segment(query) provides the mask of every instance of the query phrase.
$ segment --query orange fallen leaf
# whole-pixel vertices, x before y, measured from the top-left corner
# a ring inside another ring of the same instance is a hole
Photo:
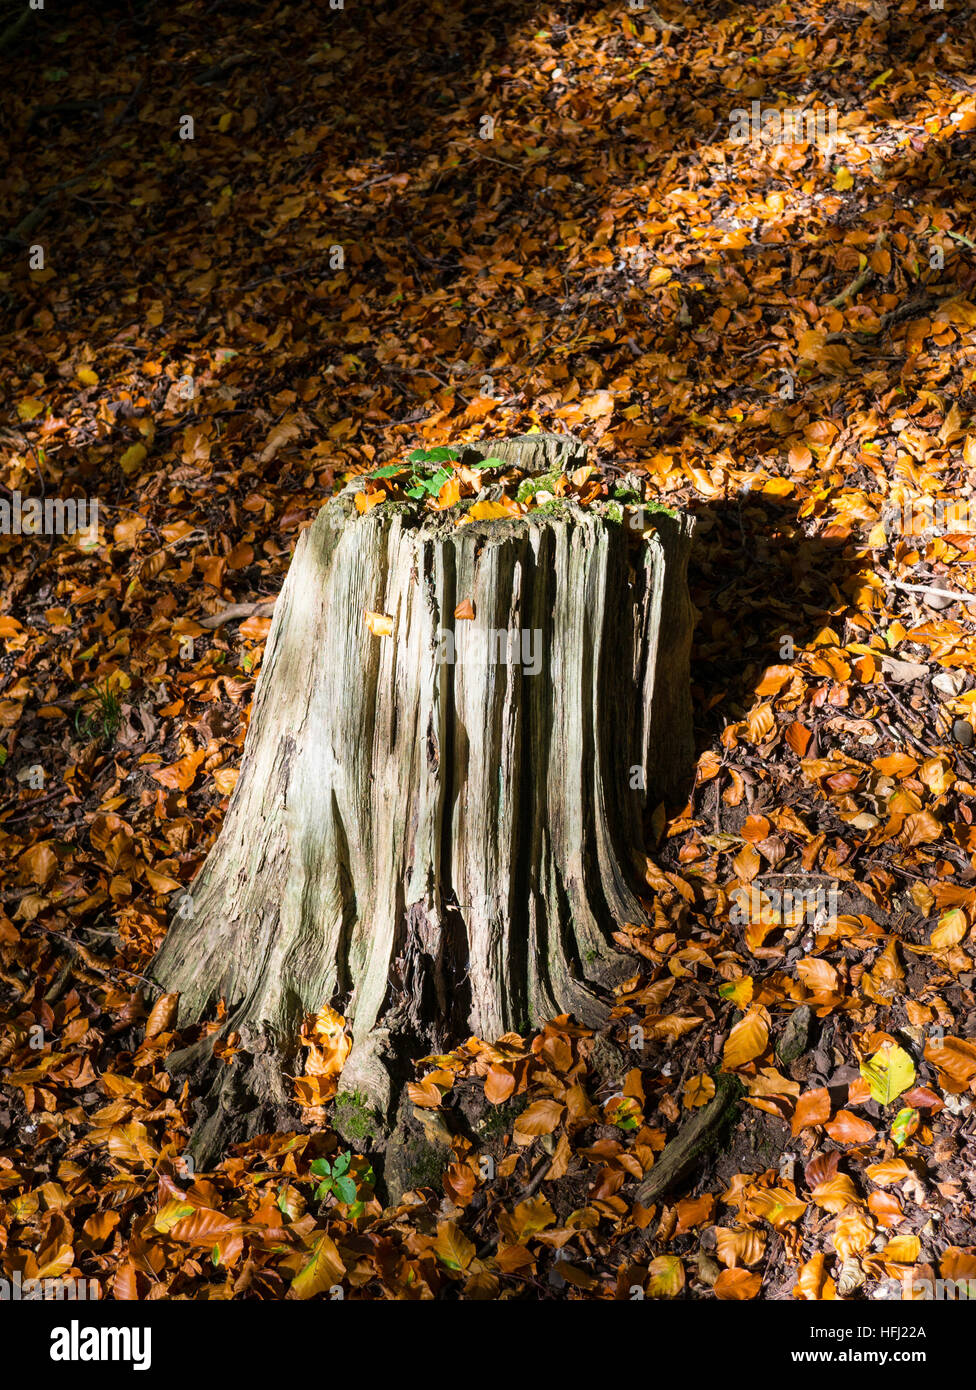
[[[534,1138],[552,1133],[557,1127],[566,1108],[561,1103],[548,1099],[541,1099],[529,1106],[516,1120],[513,1132],[513,1138],[518,1145],[530,1144]]]
[[[151,774],[154,779],[162,785],[171,789],[186,791],[192,786],[198,771],[206,756],[206,749],[201,749],[188,755],[169,766],[158,769]]]
[[[720,1273],[713,1286],[715,1295],[718,1299],[742,1301],[754,1299],[759,1293],[761,1286],[761,1275],[751,1273],[744,1269],[736,1267],[724,1270]]]
[[[795,1135],[805,1128],[823,1124],[829,1119],[831,1107],[829,1092],[824,1086],[802,1094],[797,1101],[792,1120],[792,1133]]]
[[[178,1008],[179,992],[164,994],[157,1000],[150,1013],[146,1023],[145,1037],[148,1040],[170,1030],[175,1020]]]
[[[354,502],[357,510],[360,514],[364,514],[387,499],[387,493],[382,489],[378,489],[369,493],[357,492],[354,497]]]
[[[825,1127],[827,1133],[835,1142],[855,1144],[870,1143],[876,1136],[876,1130],[867,1120],[855,1115],[850,1110],[842,1109]]]
[[[768,1021],[763,1011],[753,1008],[733,1027],[725,1044],[723,1055],[723,1070],[731,1070],[740,1067],[760,1056],[767,1047],[769,1035]]]
[[[379,637],[392,636],[393,632],[393,618],[377,612],[366,610],[364,616],[364,620],[367,627],[372,634]]]
[[[484,1091],[486,1099],[493,1105],[499,1105],[505,1102],[512,1094],[515,1088],[515,1077],[508,1068],[498,1064],[491,1066],[485,1078]]]

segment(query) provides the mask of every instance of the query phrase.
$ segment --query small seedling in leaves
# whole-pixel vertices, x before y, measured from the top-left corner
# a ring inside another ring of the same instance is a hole
[[[560,467],[546,473],[525,479],[519,484],[515,499],[521,503],[525,503],[532,499],[537,493],[551,493],[555,485],[563,475],[563,471]],[[495,459],[488,462],[500,462]]]
[[[348,1205],[356,1203],[357,1187],[355,1180],[347,1173],[353,1157],[350,1150],[339,1154],[332,1162],[324,1158],[314,1160],[310,1166],[310,1172],[316,1177],[322,1179],[315,1192],[315,1200],[320,1201],[333,1192],[338,1200]]]
[[[91,691],[96,701],[96,707],[92,714],[86,715],[79,709],[75,716],[75,730],[79,737],[89,740],[99,737],[106,743],[111,742],[120,726],[122,718],[121,705],[117,696],[110,688],[107,678],[102,688],[97,686]]]

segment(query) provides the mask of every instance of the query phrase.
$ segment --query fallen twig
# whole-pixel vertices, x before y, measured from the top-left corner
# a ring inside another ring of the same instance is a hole
[[[664,31],[679,32],[684,32],[684,26],[673,24],[665,20],[661,17],[653,6],[648,6],[644,12],[647,16],[650,23],[654,28]]]
[[[897,580],[891,580],[892,585],[897,589],[925,594],[936,597],[944,598],[959,602],[976,603],[976,594],[965,593],[924,585],[913,584]]]
[[[869,264],[850,283],[844,290],[828,302],[828,307],[833,308],[839,307],[856,294],[872,279],[875,273]]]
[[[721,1074],[716,1082],[716,1091],[712,1100],[684,1125],[675,1138],[668,1143],[637,1191],[636,1199],[642,1206],[647,1207],[689,1173],[701,1154],[706,1150],[717,1136],[722,1124],[738,1103],[742,1094],[742,1085],[734,1075]]]
[[[271,616],[275,603],[275,599],[253,603],[232,605],[219,612],[197,620],[198,625],[208,630],[214,630],[229,622],[235,621],[253,616],[260,617]]]

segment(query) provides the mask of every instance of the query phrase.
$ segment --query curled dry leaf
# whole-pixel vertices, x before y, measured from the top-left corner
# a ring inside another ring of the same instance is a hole
[[[170,1030],[175,1021],[178,1009],[179,993],[175,992],[161,995],[154,1004],[147,1020],[145,1034],[147,1040]]]
[[[751,1228],[736,1230],[717,1228],[715,1233],[717,1250],[719,1258],[726,1266],[753,1265],[763,1257],[766,1243],[765,1238],[761,1232]]]

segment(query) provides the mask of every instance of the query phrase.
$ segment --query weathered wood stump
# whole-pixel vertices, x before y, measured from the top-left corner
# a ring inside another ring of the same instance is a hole
[[[566,1011],[594,1025],[607,1017],[607,987],[634,968],[608,941],[620,923],[646,920],[629,878],[645,803],[684,792],[693,757],[688,666],[692,617],[685,576],[692,521],[663,511],[644,513],[642,534],[621,522],[620,509],[583,508],[572,500],[519,518],[461,523],[460,508],[438,513],[391,501],[359,515],[352,485],[327,504],[301,536],[275,609],[237,783],[220,836],[191,889],[192,909],[176,917],[152,968],[155,980],[180,996],[180,1025],[202,1019],[221,996],[243,1047],[229,1067],[221,1064],[191,1146],[199,1164],[234,1138],[274,1126],[288,1109],[302,1018],[328,1003],[350,1021],[354,1042],[341,1082],[384,1112],[391,1102],[391,1074],[406,1074],[406,1059],[455,1045],[473,1033],[490,1039]],[[531,435],[463,447],[462,463],[498,456],[531,474],[581,464],[586,449],[561,435]],[[392,619],[391,635],[377,635],[363,619],[368,612]],[[199,1060],[209,1041],[174,1060],[178,1068]]]

